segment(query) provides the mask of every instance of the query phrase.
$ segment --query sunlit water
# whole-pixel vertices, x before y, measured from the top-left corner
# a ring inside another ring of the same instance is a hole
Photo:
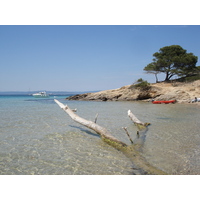
[[[36,99],[30,96],[0,96],[0,174],[61,174],[65,175],[80,174],[125,174],[140,174],[140,172],[133,169],[135,164],[121,152],[102,141],[98,135],[83,126],[76,123],[54,103],[53,98],[43,99]],[[125,143],[130,144],[130,142],[122,127],[127,127],[132,139],[136,138],[136,128],[126,114],[129,109],[142,121],[152,123],[146,134],[144,143],[141,149],[142,154],[150,164],[170,174],[200,174],[200,140],[199,129],[200,107],[192,105],[173,104],[163,105],[155,105],[150,103],[134,102],[99,102],[77,101],[67,101],[61,96],[57,99],[73,108],[77,108],[79,116],[94,121],[96,114],[98,113],[97,123],[100,125],[109,129],[114,136]]]

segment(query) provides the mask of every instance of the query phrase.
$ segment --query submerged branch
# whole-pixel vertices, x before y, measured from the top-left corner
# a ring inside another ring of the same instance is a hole
[[[94,122],[84,119],[75,114],[68,106],[63,104],[57,100],[55,98],[54,100],[59,106],[61,108],[75,121],[78,123],[82,124],[84,126],[93,130],[102,137],[103,141],[111,145],[117,149],[121,151],[130,159],[143,170],[144,170],[145,173],[150,174],[167,174],[161,170],[158,169],[149,164],[145,159],[137,150],[137,149],[134,144],[128,146],[128,145],[112,136],[108,130],[103,127],[100,126]],[[136,125],[140,124],[143,128],[148,126],[149,125],[148,123],[144,123],[139,120],[129,111],[129,115]],[[125,130],[126,132],[126,128],[124,128]]]
[[[97,122],[98,112],[95,117],[94,123],[95,122],[96,123]]]
[[[132,110],[128,110],[128,115],[130,118],[138,128],[140,130],[144,129],[149,125],[151,124],[149,123],[145,123],[139,120],[131,111]]]
[[[122,127],[125,131],[128,137],[132,144],[133,144],[133,140],[131,138],[129,133],[128,132],[127,127]]]
[[[54,101],[70,116],[73,120],[93,130],[98,134],[104,139],[106,139],[106,141],[112,142],[112,143],[124,146],[127,146],[127,144],[123,143],[124,142],[118,140],[118,139],[111,135],[109,131],[103,127],[100,126],[94,122],[86,120],[87,119],[82,118],[77,115],[66,105],[66,106],[57,100],[55,99]]]

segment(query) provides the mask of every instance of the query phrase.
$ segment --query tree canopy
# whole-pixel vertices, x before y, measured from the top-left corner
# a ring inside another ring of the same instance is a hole
[[[165,81],[169,81],[174,75],[176,75],[180,77],[188,76],[194,74],[197,70],[196,64],[198,60],[198,56],[193,55],[193,53],[187,53],[187,51],[180,46],[178,45],[172,45],[170,46],[166,46],[162,48],[160,48],[159,52],[157,52],[153,54],[154,57],[152,62],[145,67],[144,70],[148,73],[150,73],[155,74],[156,78],[156,82],[158,81],[157,76],[158,73],[165,73]]]

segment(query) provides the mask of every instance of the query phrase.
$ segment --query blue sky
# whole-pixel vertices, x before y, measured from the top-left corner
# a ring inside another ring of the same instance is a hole
[[[192,26],[193,25],[186,26],[182,25],[178,26],[156,25],[113,25],[101,26],[100,25],[80,26],[76,25],[72,26],[68,25],[58,26],[33,26],[0,26],[0,91],[24,91],[33,90],[70,91],[87,91],[113,89],[131,84],[141,77],[150,82],[155,82],[155,77],[144,73],[143,68],[153,60],[153,53],[157,52],[162,47],[176,44],[181,46],[189,52],[193,53],[200,58],[200,25]],[[161,74],[158,79],[163,80]],[[200,65],[199,60],[197,65]]]

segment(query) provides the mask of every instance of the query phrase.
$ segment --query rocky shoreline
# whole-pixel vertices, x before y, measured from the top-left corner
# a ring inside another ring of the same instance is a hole
[[[120,88],[111,90],[107,90],[93,93],[90,93],[80,94],[68,97],[67,100],[101,101],[135,101],[139,100],[146,101],[151,101],[152,99],[157,100],[169,100],[176,99],[178,103],[188,103],[193,99],[196,97],[200,97],[200,80],[198,80],[193,82],[187,83],[183,83],[177,82],[167,83],[163,82],[159,83],[151,84],[151,88],[147,91],[141,91],[137,89],[133,89],[130,85],[124,86]]]

